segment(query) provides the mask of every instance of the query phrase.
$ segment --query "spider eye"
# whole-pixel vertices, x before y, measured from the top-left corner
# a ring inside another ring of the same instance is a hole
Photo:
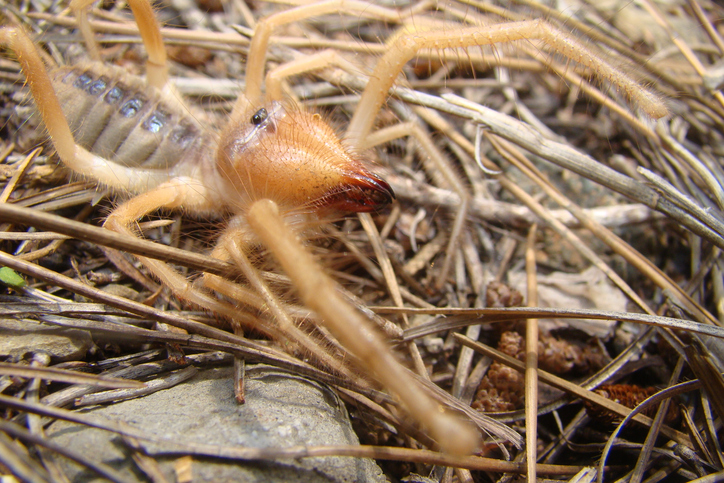
[[[252,116],[250,122],[254,125],[259,125],[265,121],[267,119],[268,115],[267,110],[263,108],[261,108]]]

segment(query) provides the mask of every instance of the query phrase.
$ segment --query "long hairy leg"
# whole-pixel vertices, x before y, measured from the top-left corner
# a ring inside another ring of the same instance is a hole
[[[338,294],[331,279],[324,273],[298,240],[296,235],[284,222],[275,203],[270,200],[259,200],[252,205],[248,214],[248,221],[251,227],[279,262],[296,287],[303,302],[322,317],[327,327],[343,346],[359,359],[362,363],[384,387],[401,401],[404,408],[413,418],[429,431],[432,437],[439,443],[442,450],[454,454],[470,454],[480,445],[480,435],[472,425],[452,414],[443,411],[441,406],[430,398],[419,384],[395,358],[389,347],[372,325]]]
[[[162,39],[160,27],[152,6],[148,0],[126,0],[132,11],[148,56],[146,67],[147,83],[161,90],[170,85],[169,81],[167,61],[167,53]],[[96,43],[87,18],[87,9],[96,0],[72,0],[70,5],[78,17],[78,25],[92,58],[100,60]]]
[[[191,179],[179,178],[167,182],[150,191],[137,196],[120,205],[107,218],[103,227],[131,236],[137,236],[130,227],[140,219],[148,214],[163,208],[173,209],[182,206],[188,209],[196,207],[204,207],[208,200],[202,187]],[[229,318],[232,322],[248,328],[252,328],[264,331],[264,327],[257,327],[257,318],[239,310],[236,306],[224,302],[212,295],[200,290],[174,269],[165,262],[145,257],[139,256],[141,263],[151,271],[164,285],[168,286],[177,297],[209,310],[216,312]],[[280,335],[272,332],[268,334],[273,337]]]
[[[262,86],[264,78],[265,63],[269,40],[274,29],[289,23],[298,22],[311,17],[328,14],[352,13],[375,19],[382,19],[388,22],[395,23],[400,22],[400,16],[397,11],[356,0],[327,0],[282,11],[260,20],[256,26],[250,47],[247,61],[246,84],[245,95],[240,97],[233,109],[232,119],[247,112],[250,106],[256,106],[262,99]]]
[[[541,20],[528,21],[512,22],[482,27],[473,27],[445,30],[407,33],[394,38],[386,53],[378,62],[363,93],[347,131],[346,138],[355,146],[360,145],[371,130],[377,115],[391,88],[405,64],[409,61],[422,49],[431,49],[462,48],[510,42],[518,40],[540,40],[556,52],[589,68],[598,78],[606,80],[618,87],[630,100],[636,106],[653,118],[664,117],[668,112],[661,99],[643,87],[631,77],[591,52],[587,47],[570,35]]]
[[[238,325],[264,333],[283,344],[289,344],[294,352],[302,348],[330,369],[345,377],[352,377],[353,374],[306,333],[294,324],[278,302],[273,299],[264,300],[264,291],[261,298],[228,281],[220,282],[218,277],[208,275],[204,283],[211,288],[219,288],[221,292],[229,295],[232,300],[241,302],[254,310],[272,309],[275,322],[268,324],[258,324],[258,318],[242,310],[237,306],[223,301],[211,294],[202,290],[166,263],[162,261],[139,256],[139,261],[179,298],[222,315]],[[144,216],[163,208],[172,209],[182,207],[189,209],[203,209],[208,201],[204,191],[199,185],[186,178],[180,178],[166,183],[153,190],[135,197],[119,206],[109,215],[104,226],[117,232],[135,236],[131,226]],[[245,238],[238,230],[224,235],[213,255],[224,260],[234,260],[242,269],[246,269],[244,248],[234,243],[234,238]],[[250,280],[263,286],[263,282],[255,274],[251,273]],[[238,289],[230,292],[230,288]]]
[[[242,298],[250,303],[262,301],[256,308],[269,312],[278,328],[285,335],[285,339],[293,341],[305,350],[314,358],[340,376],[353,379],[357,377],[351,369],[345,365],[345,361],[331,354],[321,341],[316,340],[296,325],[288,311],[288,307],[277,297],[262,277],[258,269],[253,266],[247,254],[251,246],[243,229],[239,227],[232,227],[223,234],[212,254],[215,258],[234,262],[253,289],[253,294],[257,300],[251,301],[249,295],[249,289],[212,274],[205,274],[203,281],[204,285],[234,300]]]
[[[284,97],[282,87],[282,83],[286,78],[329,67],[339,67],[349,72],[353,72],[357,70],[350,62],[334,50],[329,49],[311,55],[305,56],[295,60],[285,63],[275,68],[268,72],[265,79],[266,93],[267,100],[278,101],[282,101]]]

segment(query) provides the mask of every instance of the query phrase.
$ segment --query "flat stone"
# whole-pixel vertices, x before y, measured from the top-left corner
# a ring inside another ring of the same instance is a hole
[[[45,353],[49,355],[54,363],[68,361],[80,360],[84,358],[87,352],[92,347],[93,342],[89,332],[77,329],[71,329],[44,324],[28,320],[0,319],[0,357],[9,357],[14,360],[21,359],[26,353]]]
[[[94,415],[127,423],[152,435],[179,442],[214,444],[236,447],[245,446],[256,448],[350,444],[358,444],[358,439],[352,429],[346,409],[335,393],[323,384],[267,366],[248,366],[245,381],[246,404],[240,405],[234,400],[231,368],[205,370],[185,383],[144,397],[83,411]],[[191,467],[193,481],[234,482],[386,482],[380,469],[372,460],[347,457],[325,457],[253,462],[230,462],[221,460],[193,459]],[[116,434],[61,421],[57,421],[49,427],[47,434],[55,442],[69,447],[96,461],[101,461],[115,468],[132,481],[146,481]],[[58,459],[73,482],[101,481],[94,473],[62,458]],[[177,457],[156,457],[163,474],[171,481],[175,481],[174,467]],[[144,443],[150,453],[164,450],[164,444]]]

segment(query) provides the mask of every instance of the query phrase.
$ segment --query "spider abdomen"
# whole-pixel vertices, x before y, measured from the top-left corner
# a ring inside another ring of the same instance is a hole
[[[198,159],[200,150],[206,143],[200,128],[188,113],[180,112],[176,106],[164,100],[158,90],[142,85],[140,81],[122,73],[117,69],[90,64],[59,68],[50,74],[64,113],[73,132],[77,143],[97,155],[122,166],[164,170],[169,170],[187,160]]]

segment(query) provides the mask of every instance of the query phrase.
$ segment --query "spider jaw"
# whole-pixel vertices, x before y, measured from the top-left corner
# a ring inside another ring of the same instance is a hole
[[[372,172],[344,146],[335,132],[319,115],[288,108],[277,102],[272,102],[264,107],[256,108],[240,122],[233,123],[222,135],[217,153],[217,168],[220,175],[241,200],[251,201],[270,198],[285,211],[346,212],[369,212],[381,209],[394,199],[394,192],[387,182]]]

